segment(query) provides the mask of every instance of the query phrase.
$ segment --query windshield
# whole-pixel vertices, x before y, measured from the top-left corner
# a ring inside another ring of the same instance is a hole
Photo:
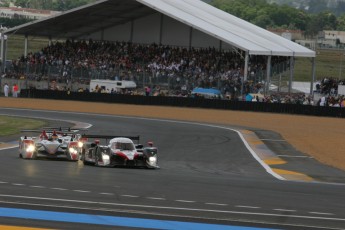
[[[133,144],[134,143],[125,143],[115,142],[117,143],[112,143],[112,149],[128,150],[134,150],[135,148]]]

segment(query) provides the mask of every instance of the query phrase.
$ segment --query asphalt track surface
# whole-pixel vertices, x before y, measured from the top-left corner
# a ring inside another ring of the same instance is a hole
[[[79,126],[91,125],[89,133],[98,134],[131,135],[141,135],[141,144],[151,140],[159,149],[159,164],[161,168],[157,170],[126,168],[104,168],[85,166],[80,162],[74,162],[43,160],[19,160],[17,148],[0,149],[0,224],[8,226],[23,226],[41,228],[68,229],[237,229],[244,227],[276,229],[345,229],[345,179],[344,172],[321,165],[295,151],[280,139],[278,134],[261,130],[243,130],[233,127],[152,119],[146,119],[106,115],[36,111],[1,108],[0,114],[14,115],[50,119],[50,123],[63,126],[75,123]],[[2,140],[7,143],[13,141],[15,137],[9,137]]]

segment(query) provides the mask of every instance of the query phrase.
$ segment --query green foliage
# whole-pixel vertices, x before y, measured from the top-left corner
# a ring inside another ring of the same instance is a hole
[[[303,31],[306,31],[306,34],[311,36],[316,35],[318,31],[327,30],[337,30],[339,25],[340,28],[345,28],[345,17],[343,16],[338,19],[333,13],[323,10],[328,8],[318,2],[312,5],[316,8],[323,6],[321,13],[313,14],[309,14],[305,11],[294,8],[287,5],[270,4],[265,1],[267,0],[212,0],[210,4],[231,14],[250,22],[263,28],[273,28],[296,29]]]
[[[309,1],[300,1],[300,7],[302,8],[308,6],[309,8],[308,12],[316,13],[314,14],[308,13],[304,10],[300,10],[290,6],[296,2],[296,0],[204,0],[214,6],[240,18],[250,22],[263,28],[273,28],[296,29],[305,31],[307,35],[313,36],[317,34],[318,31],[327,30],[345,30],[345,16],[339,14],[345,11],[345,2],[338,2],[334,12],[324,11],[329,9],[326,1],[323,0],[313,1],[312,5]],[[64,11],[91,3],[96,2],[96,0],[13,0],[14,4],[18,6],[27,8],[44,9],[60,11]],[[20,20],[12,22],[6,22],[7,27],[12,27],[21,24]],[[3,1],[5,5],[9,3],[9,0]],[[336,15],[340,15],[337,19]]]
[[[317,34],[319,31],[326,30],[338,30],[338,21],[336,17],[332,13],[328,12],[322,12],[322,13],[311,15],[309,21],[308,19],[308,24],[306,30],[305,29],[306,34],[313,36]]]
[[[0,116],[0,136],[5,136],[15,134],[20,132],[20,130],[25,129],[35,129],[46,125],[47,124],[45,121],[32,119],[14,117],[2,116]]]
[[[267,2],[271,4],[275,3],[279,5],[286,5],[290,6],[294,8],[300,9],[305,11],[309,14],[317,14],[321,12],[328,11],[332,12],[334,15],[339,16],[345,12],[345,1],[343,0],[267,0]]]
[[[95,2],[95,0],[66,0],[64,1],[54,1],[54,4],[52,4],[52,9],[59,11],[65,11],[74,8],[84,5],[89,4],[87,3]]]
[[[14,19],[4,18],[0,18],[0,25],[4,26],[2,27],[6,27],[8,28],[13,27],[24,24],[28,22],[32,21],[32,20],[21,18]]]
[[[337,25],[337,29],[341,31],[345,31],[345,14],[344,14],[340,16],[339,16],[337,20],[338,24]]]
[[[300,10],[297,10],[286,5],[280,6],[276,4],[269,4],[264,0],[252,0],[248,1],[244,0],[214,0],[210,3],[214,6],[243,19],[264,28],[271,27],[282,28],[299,29],[303,30],[306,28],[308,17],[306,13]]]
[[[97,1],[95,0],[15,0],[14,2],[16,6],[19,6],[25,8],[43,9],[50,10],[60,11],[64,11],[84,5],[90,3]]]

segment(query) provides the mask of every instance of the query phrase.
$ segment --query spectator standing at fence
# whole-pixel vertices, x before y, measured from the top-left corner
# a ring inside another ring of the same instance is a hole
[[[19,85],[15,84],[14,83],[12,91],[13,93],[13,97],[17,97],[18,95],[18,86]]]
[[[320,98],[320,101],[319,106],[326,106],[326,97],[324,96]]]
[[[151,90],[151,89],[148,85],[145,89],[145,92],[146,96],[150,96]]]
[[[345,96],[344,98],[340,98],[340,107],[345,108]]]
[[[7,83],[5,83],[4,86],[4,93],[5,97],[8,97],[9,91],[9,87]]]

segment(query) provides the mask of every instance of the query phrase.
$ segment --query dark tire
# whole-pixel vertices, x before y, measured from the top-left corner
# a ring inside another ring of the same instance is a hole
[[[89,165],[89,161],[88,163],[85,159],[85,154],[83,154],[82,157],[82,161],[84,165]]]
[[[72,159],[69,153],[67,152],[65,153],[68,161],[72,161]]]
[[[85,150],[84,148],[81,155],[81,159],[84,165],[89,165],[91,164],[87,161],[86,160],[85,154]]]
[[[95,150],[95,157],[94,155],[95,163],[94,165],[96,166],[99,166],[98,162],[99,160],[100,150],[97,146],[97,148],[95,148],[94,152]]]

